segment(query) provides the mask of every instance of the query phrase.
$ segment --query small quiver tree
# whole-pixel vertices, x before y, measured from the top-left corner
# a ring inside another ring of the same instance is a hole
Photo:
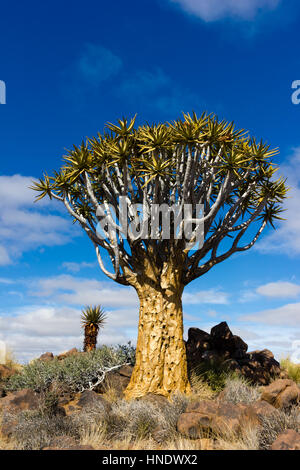
[[[84,352],[88,352],[96,349],[97,339],[98,333],[100,328],[103,328],[106,320],[106,316],[103,309],[99,306],[87,306],[82,312],[81,321],[82,319],[82,325],[84,329]]]

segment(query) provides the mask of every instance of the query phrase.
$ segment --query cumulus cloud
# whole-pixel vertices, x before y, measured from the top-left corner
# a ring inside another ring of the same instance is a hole
[[[243,315],[239,319],[244,322],[254,322],[260,324],[272,325],[293,326],[299,326],[300,322],[300,302],[296,303],[291,303],[278,307],[279,308],[268,309],[252,314]]]
[[[34,178],[17,175],[12,176],[0,176],[0,265],[5,265],[10,264],[24,252],[33,249],[49,246],[61,245],[69,241],[71,237],[77,234],[77,229],[72,226],[70,219],[62,217],[58,209],[58,205],[49,201],[43,200],[36,206],[34,204],[34,192],[29,188]]]
[[[135,291],[130,287],[119,287],[107,282],[102,282],[95,279],[87,279],[78,277],[74,277],[70,275],[61,275],[55,277],[36,280],[32,281],[29,285],[31,295],[36,297],[55,298],[57,302],[73,305],[100,304],[104,306],[138,306],[138,300]]]
[[[276,8],[279,4],[281,0],[169,0],[173,3],[176,3],[184,10],[203,19],[204,21],[209,22],[218,20],[229,17],[245,20],[252,20],[262,10],[271,10]]]
[[[183,295],[183,303],[187,305],[192,304],[203,304],[201,303],[210,304],[229,304],[229,294],[220,290],[214,289],[210,289],[205,291],[189,292],[185,292]]]
[[[300,286],[296,284],[289,282],[282,282],[278,281],[278,282],[269,283],[258,287],[256,290],[257,293],[267,297],[279,298],[292,297],[297,297],[300,293]]]

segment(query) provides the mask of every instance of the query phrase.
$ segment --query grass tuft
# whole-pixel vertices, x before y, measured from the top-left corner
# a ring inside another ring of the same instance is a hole
[[[294,381],[298,384],[300,384],[300,364],[296,364],[291,361],[289,357],[282,359],[280,363],[281,367],[287,372],[290,379]]]

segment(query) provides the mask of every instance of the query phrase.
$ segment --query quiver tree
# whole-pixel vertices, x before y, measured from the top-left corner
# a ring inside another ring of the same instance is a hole
[[[107,124],[104,134],[90,139],[69,151],[59,172],[50,177],[46,175],[32,187],[39,192],[38,199],[46,196],[61,201],[75,221],[80,224],[94,245],[100,268],[111,279],[123,285],[135,287],[140,303],[136,364],[126,394],[128,398],[141,396],[150,392],[169,396],[173,391],[188,392],[190,387],[188,379],[185,345],[183,339],[182,296],[184,287],[235,253],[247,251],[255,244],[265,227],[280,218],[281,204],[286,194],[285,181],[273,178],[276,169],[270,159],[278,153],[263,143],[257,141],[242,130],[236,130],[233,123],[220,122],[216,116],[203,114],[199,118],[194,113],[172,123],[147,125],[135,128],[135,120],[119,120],[117,125]],[[163,217],[151,210],[157,206],[189,208],[189,216],[177,223],[173,212],[170,213],[168,237],[164,236]],[[126,220],[120,210],[121,198],[127,202]],[[198,244],[199,226],[202,232],[202,240]],[[202,208],[201,216],[197,213],[199,204]],[[102,226],[101,237],[97,227]]]
[[[99,306],[87,306],[82,312],[81,320],[84,331],[84,352],[89,352],[96,349],[97,339],[98,333],[100,328],[103,328],[106,320],[106,316],[104,310]]]

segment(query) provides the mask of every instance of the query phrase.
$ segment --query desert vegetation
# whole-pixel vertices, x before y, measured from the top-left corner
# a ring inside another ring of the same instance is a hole
[[[7,449],[133,449],[171,450],[175,449],[194,450],[241,450],[270,449],[279,437],[293,432],[297,437],[300,430],[300,389],[292,379],[274,379],[269,386],[257,386],[235,372],[223,368],[218,364],[210,368],[209,375],[204,367],[190,370],[189,377],[192,391],[188,394],[175,393],[168,399],[161,395],[148,394],[142,398],[129,400],[125,398],[124,391],[129,382],[135,360],[135,348],[129,345],[114,347],[102,346],[89,352],[81,352],[76,350],[53,357],[49,354],[18,367],[10,361],[7,366],[12,374],[2,378],[0,403],[1,421],[0,449]],[[290,390],[289,397],[280,401],[278,397]],[[298,396],[293,395],[293,384],[299,392]],[[292,370],[300,367],[294,364]]]

